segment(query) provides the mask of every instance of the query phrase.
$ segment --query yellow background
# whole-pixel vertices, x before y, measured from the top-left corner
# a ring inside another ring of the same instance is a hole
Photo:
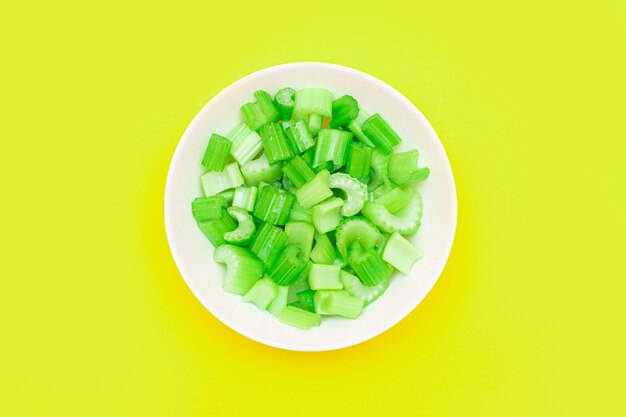
[[[0,98],[2,263],[0,397],[0,416],[567,416],[624,416],[626,254],[626,116],[626,8],[623,0],[506,2],[497,0],[404,2],[297,1],[285,4],[225,2],[110,1],[13,2],[0,5]],[[426,114],[445,144],[456,177],[459,201],[458,233],[449,262],[435,289],[409,317],[379,338],[349,349],[317,354],[287,352],[259,345],[231,331],[203,309],[184,284],[170,256],[163,228],[163,192],[169,161],[182,132],[198,110],[221,89],[246,74],[274,64],[306,60],[334,62],[369,72],[402,91]]]

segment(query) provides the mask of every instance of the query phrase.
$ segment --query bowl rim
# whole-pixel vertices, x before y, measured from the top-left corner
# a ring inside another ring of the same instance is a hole
[[[195,297],[212,315],[229,328],[247,338],[259,343],[281,349],[294,351],[311,352],[336,350],[360,344],[384,333],[408,316],[424,299],[430,292],[439,279],[449,258],[455,238],[458,219],[458,200],[454,176],[450,162],[442,142],[433,127],[416,105],[400,92],[385,82],[365,72],[349,67],[337,64],[323,62],[303,61],[275,65],[257,70],[233,82],[213,96],[196,114],[185,130],[177,144],[168,169],[164,195],[164,219],[166,236],[172,257],[177,268],[184,281]],[[453,201],[451,232],[448,237],[444,252],[445,256],[441,256],[435,268],[436,277],[421,296],[416,297],[403,308],[398,310],[397,314],[383,326],[364,333],[350,343],[335,343],[329,342],[322,346],[317,345],[311,347],[281,343],[264,336],[252,335],[246,330],[222,315],[208,303],[204,302],[199,289],[193,284],[193,280],[187,278],[190,274],[186,269],[178,247],[172,243],[172,234],[175,226],[171,213],[170,205],[172,190],[173,173],[181,158],[183,143],[187,142],[198,124],[200,124],[204,114],[209,113],[220,99],[243,84],[272,72],[280,71],[285,69],[300,68],[305,66],[331,69],[344,72],[372,83],[385,90],[397,100],[408,106],[422,125],[437,139],[436,143],[437,151],[442,154],[449,168],[445,174],[449,176],[451,186],[450,195]]]

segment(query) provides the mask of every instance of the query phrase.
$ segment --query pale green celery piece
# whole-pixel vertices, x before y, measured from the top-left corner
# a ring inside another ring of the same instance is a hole
[[[263,262],[252,253],[248,249],[232,245],[221,245],[214,251],[214,261],[218,263],[222,263],[226,264],[226,273],[223,282],[223,289],[227,292],[243,295],[260,279],[265,268]]]
[[[247,187],[237,187],[234,191],[232,206],[241,208],[249,212],[253,211],[256,199],[257,193],[258,192],[257,187]]]
[[[410,202],[403,208],[394,214],[390,213],[384,205],[375,203],[366,202],[362,210],[362,214],[376,226],[381,230],[388,233],[398,232],[403,235],[415,233],[419,228],[421,220],[423,205],[421,195],[415,191],[408,190],[404,190],[413,194]]]
[[[385,292],[388,287],[390,282],[389,278],[384,279],[378,284],[374,286],[367,286],[362,284],[358,277],[346,271],[342,270],[340,276],[344,290],[354,297],[358,298],[363,301],[364,306],[367,306],[377,299]]]
[[[260,135],[249,127],[246,123],[240,123],[226,136],[232,143],[230,152],[234,159],[241,165],[243,165],[252,160],[262,149],[262,144]]]
[[[293,204],[290,212],[288,221],[291,222],[301,221],[306,222],[312,224],[311,208],[306,209],[300,205],[296,198]]]
[[[225,199],[227,203],[232,203],[234,196],[234,189],[229,189],[216,194],[216,196],[221,196]]]
[[[382,255],[382,259],[397,269],[405,275],[409,274],[413,266],[422,256],[422,252],[410,242],[399,234],[396,232],[392,234],[384,248]]]
[[[244,180],[237,164],[238,163],[233,163],[226,165],[224,171],[218,172],[207,172],[200,177],[201,183],[206,197],[209,197],[215,195],[225,190],[237,187],[243,185]]]
[[[278,317],[282,311],[287,305],[287,299],[290,287],[286,286],[278,286],[278,292],[276,296],[269,305],[268,305],[266,309],[268,312],[276,317]]]
[[[308,268],[305,278],[293,284],[288,287],[289,289],[287,299],[287,304],[299,301],[298,300],[297,294],[303,291],[310,289],[308,282]]]
[[[282,163],[278,163],[270,165],[264,152],[259,158],[248,162],[241,167],[241,172],[247,186],[257,186],[261,181],[269,183],[279,180],[282,176]]]
[[[311,264],[309,271],[309,285],[312,290],[323,290],[342,289],[343,287],[340,278],[340,274],[341,268],[336,265],[331,265]]]
[[[301,206],[305,208],[310,208],[332,196],[332,192],[328,185],[330,175],[330,171],[323,170],[316,174],[312,180],[305,184],[297,190],[296,195],[298,201]]]
[[[297,91],[295,99],[294,117],[299,120],[308,115],[313,114],[321,115],[327,117],[332,117],[332,93],[327,90],[319,88],[305,88]]]
[[[322,115],[316,114],[310,114],[309,116],[308,125],[308,129],[311,134],[313,137],[317,136],[322,127],[323,119]]]
[[[312,220],[316,230],[320,233],[326,233],[336,229],[341,220],[341,214],[340,212],[345,202],[340,198],[331,198],[313,207],[312,212]]]
[[[348,129],[359,139],[359,141],[373,148],[375,147],[369,138],[364,134],[362,130],[362,126],[363,122],[371,116],[360,108],[357,118],[350,121],[348,125]]]
[[[384,205],[391,214],[395,213],[406,206],[411,200],[413,196],[410,192],[405,192],[402,188],[397,187],[375,199],[375,202]]]
[[[339,290],[340,291],[317,291],[314,295],[314,304],[317,314],[336,315],[352,319],[357,318],[361,313],[363,309],[363,301],[360,299],[352,296],[347,291]]]
[[[372,173],[370,176],[370,184],[369,190],[373,191],[383,185],[388,187],[387,192],[391,189],[390,185],[390,181],[388,171],[388,166],[390,158],[390,155],[386,155],[382,153],[376,148],[372,153],[371,159],[371,163]]]
[[[321,317],[317,314],[292,306],[286,306],[282,311],[279,316],[279,320],[284,323],[288,324],[292,326],[307,330],[313,327],[319,326],[321,322]]]
[[[256,228],[252,216],[244,209],[232,206],[227,209],[228,214],[238,222],[238,227],[234,230],[224,234],[224,240],[235,245],[244,246],[248,245],[252,238],[256,230]]]
[[[392,182],[386,182],[388,183],[384,183],[376,189],[374,190],[373,195],[375,199],[381,197],[395,188],[391,183]]]
[[[345,202],[341,209],[341,214],[346,217],[352,216],[358,213],[362,208],[367,198],[367,185],[347,174],[343,173],[334,173],[329,178],[329,187],[332,189],[339,189],[343,191],[346,198]]]
[[[314,308],[316,313],[320,315],[330,315],[330,312],[325,311],[325,302],[328,297],[328,292],[330,291],[326,291],[322,290],[323,291],[317,291],[314,295]]]
[[[311,224],[304,222],[288,222],[285,226],[285,231],[288,237],[288,244],[296,244],[300,249],[300,254],[304,260],[308,260],[309,259],[312,248],[315,230]]]
[[[265,310],[276,297],[278,294],[279,286],[270,279],[265,277],[256,282],[248,292],[243,297],[243,301],[253,303],[261,310]]]
[[[429,167],[419,168],[418,163],[419,152],[415,149],[410,151],[395,154],[391,155],[388,169],[390,179],[396,184],[401,185],[421,181],[427,178],[430,172]]]
[[[345,258],[347,255],[348,249],[354,241],[358,241],[365,250],[367,250],[379,244],[381,240],[382,236],[378,229],[368,220],[361,216],[357,216],[353,217],[347,218],[341,222],[336,231],[336,241],[337,247],[340,252]]]
[[[310,254],[310,259],[314,262],[318,264],[334,264],[336,259],[336,253],[335,248],[326,234],[315,233],[315,245],[313,249]]]

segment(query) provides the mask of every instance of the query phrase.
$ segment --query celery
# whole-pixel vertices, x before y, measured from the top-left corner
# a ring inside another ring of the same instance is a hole
[[[362,123],[362,131],[370,140],[374,145],[377,148],[384,154],[388,155],[392,153],[393,147],[401,142],[400,138],[396,133],[379,114],[374,114]]]
[[[296,189],[290,179],[286,176],[285,175],[282,179],[282,188],[287,191],[295,195]]]
[[[314,298],[315,290],[308,289],[297,293],[297,297],[298,301],[295,306],[311,312],[315,313],[314,302]]]
[[[261,220],[277,225],[284,225],[287,221],[293,203],[295,199],[294,195],[286,191],[272,187],[264,187],[259,194],[254,210],[254,215]]]
[[[273,281],[282,286],[287,286],[297,281],[300,276],[308,269],[308,264],[305,259],[304,260],[300,254],[300,250],[298,245],[288,245],[284,250],[274,261],[268,269],[267,274]]]
[[[262,149],[262,145],[261,138],[256,131],[252,130],[246,123],[239,123],[226,137],[233,143],[230,152],[234,159],[241,165],[243,165],[252,160]]]
[[[405,275],[408,275],[416,261],[420,259],[422,255],[421,251],[414,246],[414,245],[395,231],[389,238],[383,250],[382,257],[383,260],[391,265]]]
[[[239,207],[229,207],[227,210],[228,214],[238,222],[237,228],[229,232],[225,233],[223,237],[225,241],[235,245],[244,246],[248,245],[254,234],[256,229],[252,216],[246,210]]]
[[[263,147],[269,163],[272,164],[289,159],[293,156],[293,152],[288,142],[283,129],[279,123],[269,123],[260,128],[259,132],[260,132]]]
[[[231,147],[230,141],[222,136],[213,133],[209,141],[201,164],[210,171],[222,171],[224,168],[228,160]]]
[[[337,128],[345,125],[357,117],[359,112],[358,103],[352,96],[346,95],[332,102],[332,119],[329,124],[331,128]]]
[[[315,146],[315,143],[307,125],[301,120],[288,127],[283,126],[289,142],[295,154],[300,154]]]
[[[313,171],[299,155],[297,155],[283,165],[282,170],[286,177],[291,181],[295,188],[299,188],[303,185],[311,180],[315,177],[315,173]]]
[[[237,187],[234,191],[234,195],[232,203],[232,206],[241,208],[248,211],[248,212],[252,212],[254,208],[257,194],[257,187],[251,186],[253,187]]]
[[[352,142],[352,132],[344,131],[333,129],[322,129],[320,130],[313,163],[313,167],[317,167],[326,162],[332,161],[335,166],[340,167],[346,164],[350,146]]]
[[[232,203],[234,198],[234,189],[230,189],[221,192],[215,195],[218,196],[223,197],[226,201],[228,203]]]
[[[341,254],[345,257],[347,256],[348,249],[355,241],[359,242],[362,247],[367,250],[375,246],[381,241],[382,235],[374,225],[363,217],[359,216],[349,218],[345,219],[341,222],[336,231],[336,244]]]
[[[287,305],[287,298],[289,291],[290,287],[284,286],[278,286],[278,291],[276,297],[272,301],[267,307],[266,310],[271,314],[278,317],[282,311]]]
[[[350,154],[347,161],[346,172],[353,177],[364,183],[369,183],[369,175],[371,163],[371,158],[373,149],[367,145],[357,142],[353,142],[351,145]]]
[[[323,290],[342,289],[343,287],[340,278],[340,272],[341,268],[339,266],[335,265],[311,264],[309,271],[308,280],[311,289],[316,290]]]
[[[388,172],[388,166],[390,158],[390,155],[385,155],[378,150],[374,150],[372,153],[371,162],[371,166],[373,173],[370,184],[370,191],[374,191],[381,185],[389,186],[390,182]]]
[[[332,189],[339,189],[344,192],[346,199],[345,203],[341,209],[341,215],[348,217],[357,214],[362,208],[367,198],[367,186],[363,183],[345,173],[334,173],[329,178],[329,187]]]
[[[362,312],[364,305],[362,300],[353,296],[346,291],[340,290],[342,291],[317,291],[313,297],[314,301],[315,309],[318,314],[332,315],[336,315],[352,319],[357,318]]]
[[[271,279],[264,277],[255,282],[248,292],[247,291],[243,297],[243,301],[255,304],[260,310],[266,310],[270,304],[278,294],[279,286],[274,283]]]
[[[302,207],[296,199],[293,204],[291,210],[289,214],[288,222],[297,222],[299,221],[308,223],[312,223],[311,209],[306,209]]]
[[[298,189],[296,193],[296,196],[300,205],[305,208],[310,208],[333,195],[331,190],[328,185],[330,174],[328,171],[321,171],[310,181]]]
[[[210,197],[201,197],[197,198],[192,201],[192,214],[195,220],[199,222],[210,220],[216,220],[221,218],[227,206],[226,199],[222,196],[212,196]]]
[[[326,233],[335,229],[339,224],[341,220],[341,216],[340,212],[345,202],[340,198],[331,198],[313,207],[312,212],[312,221],[315,228],[319,233]]]
[[[335,262],[336,258],[336,252],[334,247],[330,240],[326,234],[315,233],[315,245],[310,254],[310,259],[314,262],[318,264],[326,264],[331,265]]]
[[[311,114],[310,116],[309,114],[308,125],[308,129],[312,136],[317,136],[322,126],[323,122],[323,118],[321,115],[317,114]]]
[[[375,146],[368,137],[364,134],[362,130],[362,126],[363,122],[371,116],[365,112],[361,109],[358,114],[357,118],[349,122],[348,128],[357,138],[360,142],[370,147],[374,148]]]
[[[214,247],[218,247],[226,243],[224,236],[227,232],[235,230],[237,226],[236,222],[228,215],[225,212],[220,219],[200,222],[197,224],[200,229],[211,242]]]
[[[257,130],[267,123],[277,122],[280,118],[280,114],[273,104],[271,97],[266,91],[258,90],[253,94],[257,101],[254,103],[246,103],[240,108],[247,123],[253,130]]]
[[[309,259],[312,248],[315,231],[313,226],[311,224],[303,222],[288,222],[285,226],[285,232],[288,237],[288,244],[294,244],[299,247],[301,256],[306,260]]]
[[[281,178],[282,174],[281,168],[283,163],[270,164],[265,154],[263,154],[258,158],[248,162],[241,167],[241,172],[245,180],[246,185],[251,186],[257,186],[262,181],[270,183]]]
[[[421,181],[427,178],[430,172],[428,167],[418,168],[417,164],[419,153],[416,149],[402,153],[394,154],[390,157],[388,169],[390,179],[396,184],[401,185]]]
[[[342,270],[340,274],[340,278],[342,282],[344,290],[354,297],[355,297],[363,301],[364,306],[367,306],[381,296],[385,292],[389,285],[391,279],[387,278],[383,279],[380,283],[374,286],[366,286],[362,284],[358,278],[354,275]]]
[[[375,199],[375,203],[385,206],[390,213],[395,213],[406,206],[411,200],[413,196],[411,192],[404,191],[402,188],[397,187],[392,189],[386,193]]]
[[[250,290],[263,274],[264,266],[262,262],[247,249],[241,247],[230,245],[222,245],[215,250],[214,255],[214,261],[220,263],[226,264],[226,274],[223,283],[223,289],[227,292],[243,295]]]
[[[274,106],[279,112],[283,121],[289,121],[292,117],[293,111],[294,111],[296,91],[292,88],[286,87],[279,90],[276,94],[274,98]]]
[[[364,285],[369,286],[375,286],[381,283],[384,279],[389,277],[390,271],[387,265],[373,247],[368,250],[364,250],[357,240],[349,247],[348,262]]]
[[[327,90],[319,88],[304,88],[296,92],[294,113],[294,117],[299,120],[306,116],[313,114],[328,117],[332,117],[332,93]]]
[[[411,194],[411,199],[405,207],[392,214],[384,205],[370,202],[366,202],[362,210],[362,214],[381,230],[389,233],[398,232],[403,235],[415,233],[420,225],[422,214],[422,200],[420,194],[414,191],[408,189],[404,191]]]
[[[283,230],[269,223],[262,223],[258,228],[250,244],[250,250],[262,260],[267,266],[271,266],[277,257],[279,257],[287,245],[288,237]]]
[[[282,311],[279,316],[280,321],[290,325],[296,327],[306,330],[310,329],[312,327],[319,326],[321,322],[321,317],[314,313],[292,306],[286,306]]]
[[[206,196],[209,197],[225,190],[243,185],[244,180],[237,164],[236,163],[227,164],[223,172],[207,172],[200,177],[201,183]]]

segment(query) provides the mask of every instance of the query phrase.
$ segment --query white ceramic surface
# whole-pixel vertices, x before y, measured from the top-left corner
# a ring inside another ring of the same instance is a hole
[[[363,342],[384,332],[409,314],[427,294],[440,276],[449,255],[454,237],[457,217],[457,204],[455,186],[451,168],[443,147],[435,132],[420,111],[403,95],[385,83],[365,73],[346,67],[323,63],[292,63],[264,69],[242,78],[219,93],[197,114],[185,132],[176,150],[169,170],[165,193],[165,223],[167,236],[174,259],[182,276],[194,294],[213,315],[235,331],[255,341],[279,348],[302,351],[319,351],[343,348]],[[191,214],[190,203],[194,198],[202,195],[199,178],[203,171],[200,161],[211,133],[227,134],[241,119],[239,108],[243,103],[253,100],[252,93],[259,88],[272,94],[285,85],[295,88],[312,87],[328,88],[337,97],[346,94],[351,94],[368,113],[380,113],[404,140],[399,149],[404,150],[417,147],[420,152],[420,165],[431,167],[431,176],[417,188],[423,196],[424,208],[422,226],[412,240],[425,253],[408,277],[396,273],[388,290],[375,302],[366,308],[357,320],[325,317],[320,327],[305,331],[285,325],[268,313],[259,311],[254,305],[242,302],[240,296],[225,293],[220,287],[225,267],[212,261],[213,247],[197,227]]]

